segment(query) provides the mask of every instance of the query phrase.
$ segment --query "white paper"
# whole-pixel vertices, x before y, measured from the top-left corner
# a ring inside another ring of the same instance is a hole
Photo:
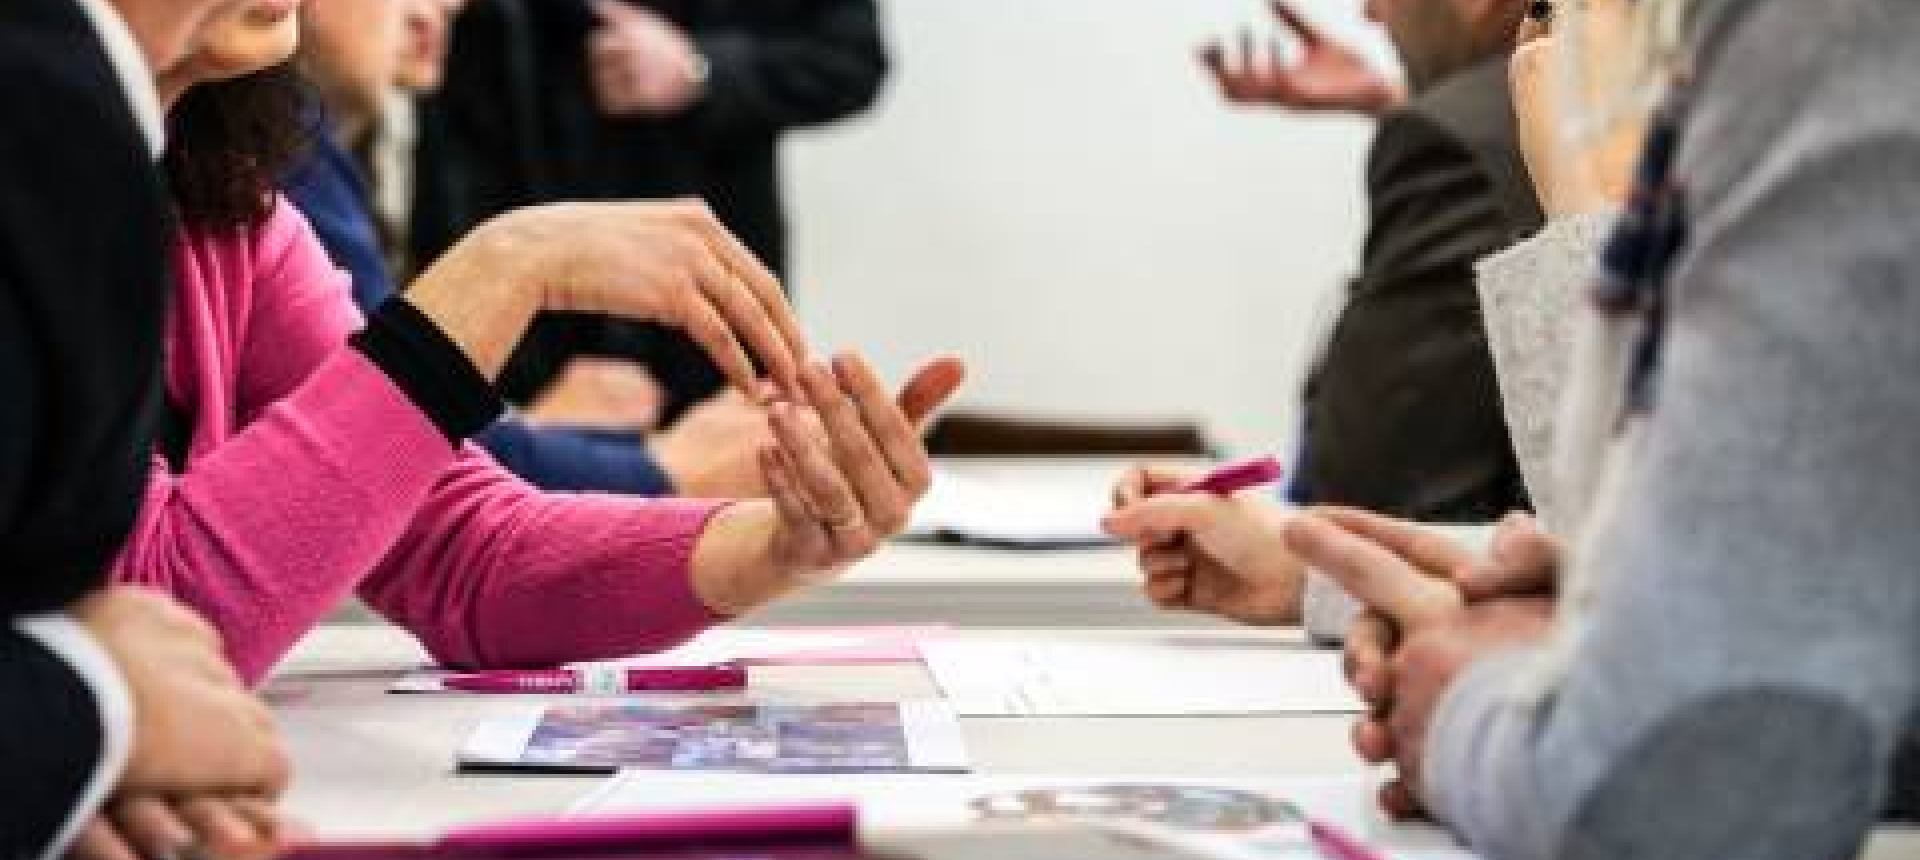
[[[1099,526],[1110,505],[1112,489],[1120,474],[1120,467],[1065,469],[951,462],[937,466],[931,488],[914,510],[907,534],[917,537],[949,537],[985,543],[1037,547],[1098,545],[1112,542]]]
[[[576,815],[696,808],[723,808],[841,800],[857,804],[862,841],[882,841],[892,833],[960,828],[983,821],[980,801],[1017,792],[1051,789],[1069,791],[1114,784],[1183,786],[1244,791],[1291,803],[1310,817],[1331,823],[1368,841],[1387,828],[1372,806],[1372,781],[1360,776],[1280,779],[1203,778],[1126,775],[992,776],[893,774],[844,777],[701,774],[624,771],[572,807]],[[1174,832],[1163,826],[1138,821],[1140,831],[1191,848],[1206,856],[1255,860],[1292,860],[1318,857],[1298,825],[1232,834]]]
[[[1169,637],[1158,641],[1110,641],[1058,638],[1015,640],[948,639],[923,643],[923,653],[933,677],[959,714],[966,716],[1223,716],[1280,713],[1358,713],[1363,705],[1343,678],[1339,653],[1252,638]]]

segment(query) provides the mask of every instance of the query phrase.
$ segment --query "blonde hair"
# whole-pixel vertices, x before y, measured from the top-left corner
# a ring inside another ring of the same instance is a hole
[[[1624,125],[1641,123],[1662,98],[1678,66],[1694,0],[1556,0],[1555,25],[1563,47],[1558,75],[1571,121],[1567,131],[1572,142],[1584,145],[1616,132]]]

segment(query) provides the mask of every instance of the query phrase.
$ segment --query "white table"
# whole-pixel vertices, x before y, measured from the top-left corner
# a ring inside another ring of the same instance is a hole
[[[391,677],[421,664],[423,653],[403,632],[376,624],[323,627],[303,642],[266,687],[296,760],[297,778],[287,801],[291,812],[326,836],[425,836],[459,823],[561,812],[599,782],[597,778],[564,776],[456,775],[452,752],[472,724],[488,716],[525,707],[528,699],[513,697],[394,695],[383,691]],[[976,771],[985,774],[1059,774],[1251,777],[1351,776],[1365,771],[1347,747],[1347,722],[1344,718],[1266,716],[1241,718],[969,719],[962,723]],[[786,700],[929,697],[936,692],[923,668],[911,665],[852,667],[793,667],[756,669],[754,696]],[[1871,860],[1920,857],[1920,834],[1891,831],[1878,835],[1867,856]],[[1396,832],[1395,846],[1415,849],[1440,844],[1441,836],[1423,828]],[[1166,631],[1133,630],[1091,634],[1132,637],[1169,635]],[[1248,635],[1243,631],[1189,631],[1180,635]],[[964,631],[973,637],[1032,631]]]

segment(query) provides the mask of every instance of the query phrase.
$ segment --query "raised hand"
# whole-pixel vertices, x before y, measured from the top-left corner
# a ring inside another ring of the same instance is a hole
[[[1299,42],[1299,57],[1289,60],[1283,46],[1277,42],[1260,48],[1250,30],[1239,34],[1237,56],[1229,56],[1228,47],[1218,41],[1201,47],[1200,58],[1227,100],[1235,104],[1269,106],[1308,112],[1341,112],[1378,115],[1404,102],[1404,90],[1374,67],[1364,56],[1351,47],[1333,40],[1284,0],[1277,0],[1271,5],[1276,16]]]

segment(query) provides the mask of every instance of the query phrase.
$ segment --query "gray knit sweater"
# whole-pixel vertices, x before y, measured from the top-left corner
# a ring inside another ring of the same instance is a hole
[[[1854,856],[1889,788],[1888,763],[1914,720],[1920,680],[1920,288],[1920,52],[1920,5],[1910,0],[1703,0],[1693,71],[1698,84],[1675,174],[1686,186],[1691,234],[1673,275],[1668,328],[1648,414],[1625,417],[1619,407],[1636,324],[1588,316],[1580,326],[1559,440],[1553,516],[1575,530],[1558,631],[1549,646],[1492,654],[1463,671],[1435,711],[1424,763],[1425,795],[1435,813],[1491,859],[1835,860]]]

